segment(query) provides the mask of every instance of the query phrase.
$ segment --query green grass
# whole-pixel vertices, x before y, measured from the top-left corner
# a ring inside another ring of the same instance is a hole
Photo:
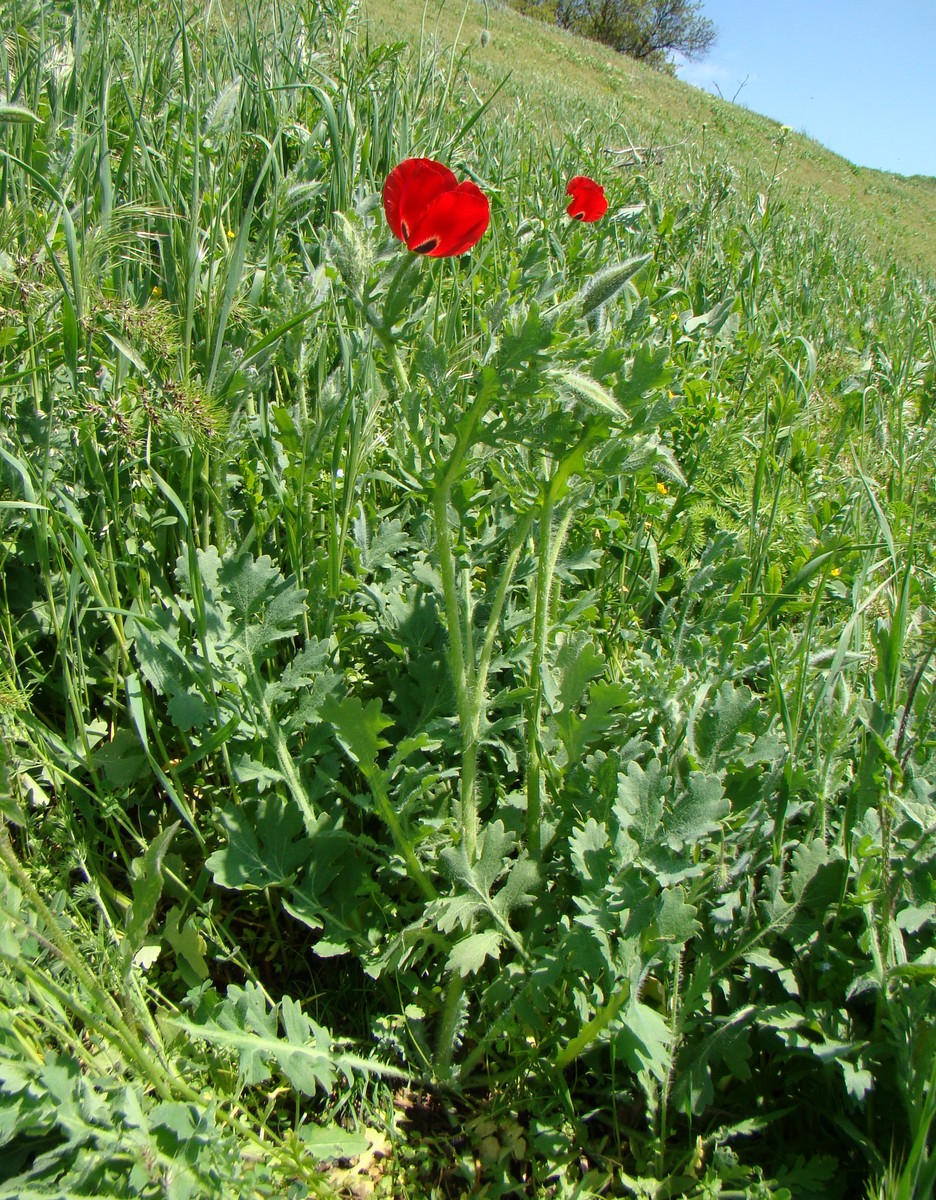
[[[604,152],[621,127],[597,121],[566,70],[554,89],[515,77],[488,107],[489,85],[443,51],[387,48],[353,9],[308,5],[179,13],[161,6],[34,1],[3,10],[0,181],[0,1198],[378,1195],[416,1199],[469,1195],[928,1199],[936,1179],[934,603],[936,304],[930,275],[841,207],[798,203],[790,182],[804,144],[741,111],[750,144],[741,163],[693,139],[678,154],[614,176]],[[413,257],[388,232],[379,199],[386,173],[409,154],[443,158],[491,197],[491,229],[459,260]],[[567,221],[564,186],[578,172],[606,180],[612,209],[595,225]],[[685,120],[652,116],[646,101],[634,142],[686,138]],[[629,87],[695,94],[634,69]],[[593,49],[533,28],[586,63]],[[519,24],[498,12],[489,49]]]
[[[423,5],[417,0],[366,0],[363,7],[372,38],[418,44],[420,38],[445,50],[454,45],[469,56],[460,64],[483,96],[503,84],[495,104],[506,119],[523,123],[535,141],[536,129],[545,125],[556,139],[589,137],[605,150],[636,146],[676,146],[667,155],[667,167],[675,174],[685,158],[700,168],[711,161],[739,173],[739,184],[748,193],[769,188],[776,172],[775,147],[781,124],[626,58],[600,45],[535,20],[499,3]],[[795,211],[828,212],[882,257],[900,260],[933,279],[936,268],[936,180],[857,167],[797,130],[786,137],[776,193]],[[616,178],[611,162],[606,163],[605,178]],[[480,33],[488,28],[488,43],[482,47]]]

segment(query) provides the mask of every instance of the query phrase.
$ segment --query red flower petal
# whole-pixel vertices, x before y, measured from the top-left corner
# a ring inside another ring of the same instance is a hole
[[[487,198],[474,183],[467,181],[459,185],[454,174],[442,164],[426,157],[403,160],[388,176],[383,189],[383,203],[388,222],[393,233],[413,251],[436,257],[461,254],[475,244],[487,229],[490,213]]]
[[[476,244],[489,226],[490,208],[486,195],[472,181],[465,181],[455,189],[441,193],[429,203],[421,217],[411,230],[407,244],[412,251],[435,257],[460,255]]]
[[[383,203],[388,222],[395,235],[402,240],[408,242],[410,232],[422,214],[427,204],[441,192],[457,188],[456,176],[444,165],[428,158],[408,158],[392,170],[385,183],[383,194]]]
[[[570,179],[566,193],[574,198],[566,210],[570,217],[588,222],[596,221],[605,214],[609,206],[603,187],[587,176],[577,176]]]

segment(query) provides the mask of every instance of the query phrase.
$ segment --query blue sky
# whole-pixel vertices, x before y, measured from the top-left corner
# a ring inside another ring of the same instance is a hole
[[[745,106],[803,132],[856,164],[902,174],[936,175],[936,0],[720,0],[701,0],[701,12],[714,22],[720,36],[705,62],[681,65],[678,77],[714,93],[717,86],[724,98]]]

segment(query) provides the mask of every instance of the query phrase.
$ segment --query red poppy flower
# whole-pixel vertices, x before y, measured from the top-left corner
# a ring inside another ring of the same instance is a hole
[[[603,187],[587,176],[576,176],[570,180],[566,193],[574,198],[568,206],[567,211],[570,217],[588,222],[596,221],[604,215],[608,208],[608,203]]]
[[[408,158],[391,171],[384,185],[383,204],[388,222],[393,232],[411,251],[435,257],[460,255],[475,245],[487,229],[490,218],[489,202],[483,192],[471,180],[458,184],[455,174],[441,163],[427,158]]]

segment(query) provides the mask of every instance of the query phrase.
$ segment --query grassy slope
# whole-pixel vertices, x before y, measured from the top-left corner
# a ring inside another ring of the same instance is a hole
[[[497,102],[525,118],[474,125],[456,154],[501,198],[482,244],[458,263],[415,260],[407,282],[379,209],[366,210],[391,163],[414,148],[448,148],[474,108],[430,66],[419,76],[370,58],[311,0],[300,28],[192,37],[193,62],[155,24],[88,22],[72,87],[55,75],[79,26],[50,3],[8,50],[44,120],[4,131],[16,153],[0,214],[0,714],[0,820],[9,775],[23,808],[0,874],[0,961],[14,965],[0,990],[0,1077],[13,1062],[1,1115],[45,1173],[19,1186],[0,1156],[0,1197],[319,1195],[316,1160],[302,1132],[332,1118],[393,1131],[383,1197],[609,1195],[583,1161],[650,1179],[643,1194],[734,1195],[763,1168],[797,1172],[796,1194],[850,1200],[887,1169],[936,1174],[925,1140],[936,1118],[928,921],[934,919],[931,617],[933,600],[934,297],[900,271],[870,271],[864,256],[831,253],[827,224],[768,209],[757,236],[733,190],[721,204],[719,162],[734,158],[753,190],[774,177],[776,129],[739,111],[735,142],[722,138],[711,177],[697,170],[685,219],[669,205],[690,151],[653,173],[645,217],[584,227],[556,217],[559,190],[593,141],[595,101],[581,98],[591,48],[501,15],[475,82],[487,94],[511,58],[506,24],[577,58],[512,81]],[[306,1023],[306,1014],[366,1052],[449,1074],[456,1047],[468,1097],[451,1120],[403,1122],[394,1078],[383,1091]],[[443,868],[480,814],[489,864],[515,873],[495,894],[526,908],[504,944],[462,872]],[[635,142],[686,137],[690,117],[657,119],[642,87],[690,100],[694,92],[610,58],[604,66],[642,116],[616,110]],[[458,806],[460,786],[480,762],[450,682],[493,719],[477,776],[483,807]],[[673,780],[671,813],[697,797],[700,816],[663,826],[639,800],[637,778]],[[647,254],[646,273],[605,312],[581,310],[624,257]],[[542,877],[521,864],[553,813],[559,818]],[[540,700],[538,662],[562,682],[560,718]],[[606,958],[602,910],[635,912]],[[537,156],[528,132],[549,119],[560,153]],[[293,839],[313,804],[335,827]],[[543,792],[539,735],[550,756],[547,807],[523,808]],[[256,183],[268,146],[275,187]]]
[[[447,45],[470,46],[470,76],[485,96],[509,74],[497,101],[503,110],[516,112],[568,135],[584,122],[607,126],[607,146],[646,145],[685,143],[689,153],[714,155],[738,170],[745,185],[753,190],[766,188],[774,173],[779,123],[643,66],[594,43],[553,28],[504,7],[470,2],[465,9],[452,1],[442,9],[432,8],[425,12],[425,35]],[[936,276],[936,179],[920,176],[907,177],[856,166],[805,135],[793,133],[786,141],[780,167],[780,181],[789,202],[825,205],[848,220],[873,249],[906,263],[926,276]],[[401,38],[417,45],[424,16],[421,0],[365,0],[365,10],[372,33],[379,40]],[[486,48],[478,40],[487,21],[491,36]]]

